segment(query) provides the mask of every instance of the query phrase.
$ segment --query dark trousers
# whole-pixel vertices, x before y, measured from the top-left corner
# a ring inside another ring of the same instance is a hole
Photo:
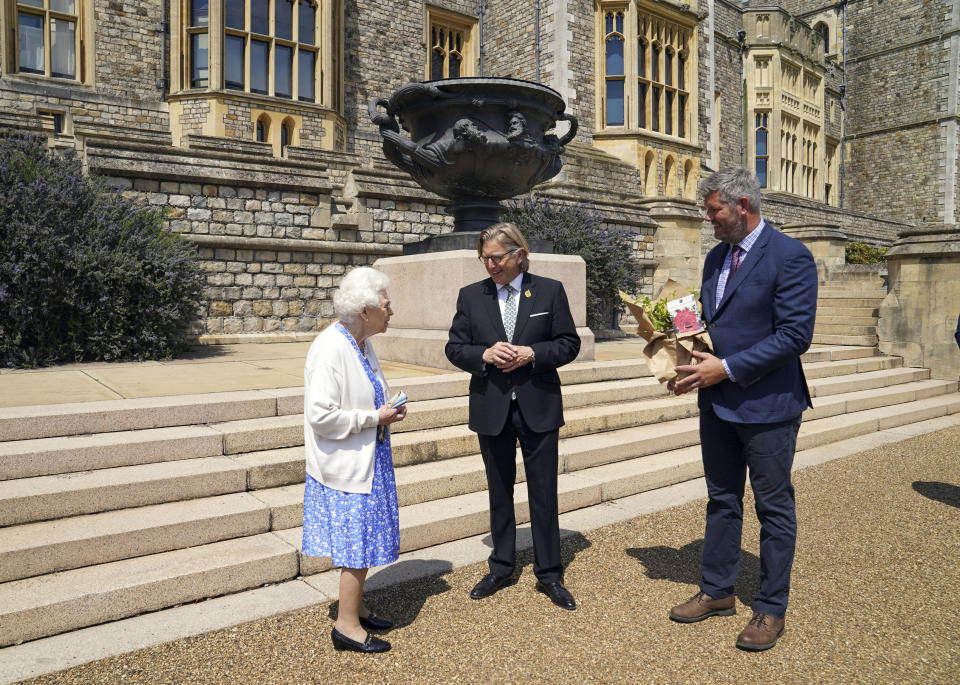
[[[745,477],[748,470],[755,499],[756,513],[761,524],[760,543],[761,583],[752,606],[754,611],[782,617],[786,612],[796,539],[795,495],[790,478],[801,417],[786,422],[770,424],[741,424],[722,421],[709,409],[700,412],[700,431],[702,455],[709,498],[702,556],[700,589],[713,598],[732,596],[740,562]]]
[[[534,573],[541,582],[558,582],[562,580],[557,499],[558,429],[540,434],[529,429],[516,404],[512,402],[504,429],[496,436],[478,435],[487,477],[493,550],[488,561],[491,573],[501,577],[511,574],[515,567],[516,525],[513,496],[516,473],[516,443],[520,443],[526,476],[534,551]]]

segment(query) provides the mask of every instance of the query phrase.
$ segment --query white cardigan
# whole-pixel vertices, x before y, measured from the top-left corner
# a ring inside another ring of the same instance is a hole
[[[304,438],[307,474],[330,488],[346,492],[370,494],[373,478],[379,413],[375,403],[374,389],[352,344],[333,323],[319,334],[308,350],[304,372]],[[363,349],[383,388],[385,402],[389,398],[387,385],[372,347],[367,339]]]

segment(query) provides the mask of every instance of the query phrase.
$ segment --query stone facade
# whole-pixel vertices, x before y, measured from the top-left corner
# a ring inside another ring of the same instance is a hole
[[[358,0],[324,3],[322,96],[309,103],[214,88],[187,88],[184,80],[185,32],[178,5],[154,0],[78,0],[86,31],[80,51],[85,68],[77,82],[19,74],[12,42],[0,48],[0,129],[44,133],[55,147],[77,147],[91,171],[101,174],[123,192],[165,212],[168,227],[196,243],[208,277],[208,309],[196,332],[211,336],[263,333],[303,334],[318,329],[332,314],[329,294],[347,268],[399,254],[404,243],[453,230],[444,199],[427,193],[384,161],[379,134],[366,113],[370,98],[384,97],[427,74],[427,12],[447,11],[474,25],[472,58],[463,73],[537,80],[559,91],[580,123],[575,141],[568,146],[563,172],[538,190],[561,202],[591,202],[610,225],[631,231],[650,294],[672,270],[690,279],[702,254],[713,245],[712,231],[702,229],[696,217],[696,184],[701,176],[723,166],[754,163],[750,115],[745,110],[740,68],[753,49],[772,49],[754,17],[767,8],[783,17],[783,25],[813,46],[818,21],[831,26],[830,46],[793,55],[823,80],[818,172],[825,174],[826,147],[834,153],[835,187],[828,202],[769,189],[763,211],[775,225],[832,227],[849,238],[890,246],[902,231],[927,220],[955,225],[960,215],[960,119],[957,106],[960,83],[960,10],[949,0],[903,0],[899,3],[779,0],[755,9],[733,0],[662,1],[542,0],[538,3],[456,0],[378,2]],[[634,130],[612,134],[600,125],[599,11],[610,6],[635,7],[692,27],[696,45],[687,84],[696,101],[686,138]],[[6,3],[2,15],[3,36],[17,35],[13,4]],[[258,143],[257,123],[264,116],[274,132]],[[291,137],[282,148],[275,126],[291,125]],[[211,64],[211,82],[221,68]]]

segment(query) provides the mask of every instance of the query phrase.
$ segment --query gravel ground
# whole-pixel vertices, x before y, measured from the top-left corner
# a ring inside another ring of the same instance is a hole
[[[399,626],[387,635],[394,649],[383,656],[335,653],[328,639],[336,604],[319,606],[89,664],[31,681],[37,683],[125,683],[532,682],[626,682],[673,683],[765,680],[792,683],[957,683],[960,678],[960,567],[960,429],[955,427],[796,472],[800,532],[785,634],[774,649],[756,654],[735,649],[734,638],[750,618],[749,603],[759,581],[758,529],[749,494],[736,615],[687,625],[667,620],[668,607],[695,593],[702,536],[704,500],[564,539],[566,582],[580,605],[576,612],[561,611],[534,590],[530,553],[520,556],[524,566],[519,582],[480,602],[466,596],[486,567],[480,563],[439,576],[370,593],[368,604],[379,614],[392,618]]]

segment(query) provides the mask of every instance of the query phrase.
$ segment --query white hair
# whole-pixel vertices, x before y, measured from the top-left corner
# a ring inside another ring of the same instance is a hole
[[[376,307],[380,305],[380,293],[386,290],[389,285],[389,277],[385,274],[370,267],[359,267],[348,272],[333,295],[333,302],[336,315],[342,322],[353,323],[359,319],[359,315],[365,307]]]

